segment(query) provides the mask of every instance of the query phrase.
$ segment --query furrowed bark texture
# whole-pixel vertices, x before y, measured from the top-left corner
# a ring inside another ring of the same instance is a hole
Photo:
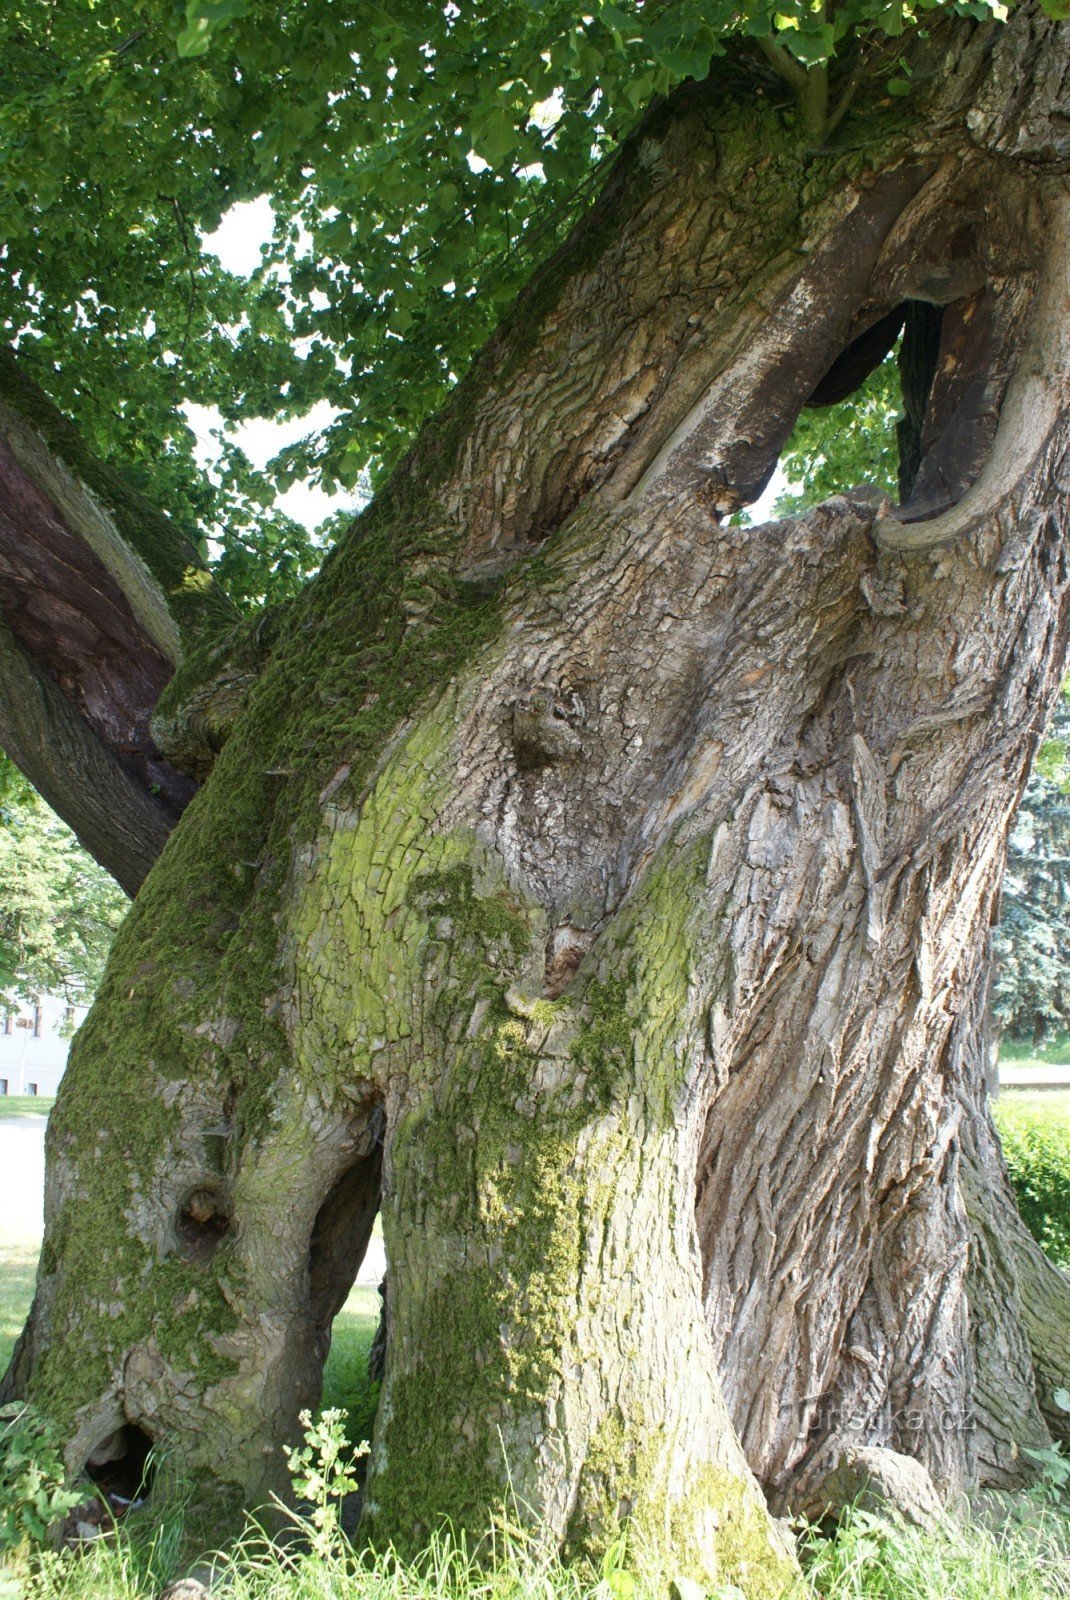
[[[136,1429],[166,1445],[212,1496],[247,1502],[278,1486],[300,1407],[315,1401],[329,1332],[381,1204],[391,1274],[386,1360],[362,1524],[369,1537],[418,1545],[443,1517],[479,1533],[505,1494],[562,1549],[597,1547],[628,1517],[673,1569],[775,1595],[792,1568],[772,1507],[821,1508],[824,1481],[853,1442],[914,1455],[946,1494],[1021,1472],[1020,1446],[1047,1439],[1066,1372],[1065,1281],[1029,1244],[1015,1216],[984,1101],[982,1003],[1006,833],[1065,660],[1068,619],[1067,30],[1018,9],[1005,29],[938,29],[915,64],[928,96],[899,123],[866,106],[840,149],[809,156],[782,114],[715,87],[681,93],[623,152],[602,200],[531,289],[371,509],[356,523],[274,643],[214,768],[137,899],[50,1121],[45,1245],[34,1310],[7,1380],[61,1420],[72,1465],[120,1459]],[[923,333],[911,498],[897,515],[863,486],[789,521],[748,529],[724,518],[766,480],[799,407],[865,370],[900,319]],[[918,301],[943,309],[934,360],[932,317],[897,310]]]

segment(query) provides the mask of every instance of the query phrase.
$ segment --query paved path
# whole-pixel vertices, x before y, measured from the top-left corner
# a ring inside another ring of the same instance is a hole
[[[1011,1063],[1003,1063],[999,1069],[1000,1087],[1013,1088],[1055,1089],[1070,1088],[1070,1064],[1031,1066],[1018,1066]]]
[[[25,1244],[39,1241],[43,1226],[42,1201],[43,1194],[45,1115],[0,1116],[0,1242]]]
[[[39,1242],[43,1227],[43,1200],[45,1115],[0,1116],[0,1244],[32,1245]],[[356,1280],[357,1285],[377,1287],[385,1273],[385,1254],[381,1238],[373,1237]]]

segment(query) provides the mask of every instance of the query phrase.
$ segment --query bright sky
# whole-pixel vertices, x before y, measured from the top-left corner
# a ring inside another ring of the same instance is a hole
[[[253,201],[234,204],[224,216],[216,232],[201,237],[204,250],[216,255],[227,269],[248,277],[260,263],[262,246],[270,240],[274,218],[268,197],[262,196]],[[281,448],[324,426],[334,413],[325,401],[301,419],[278,423],[268,420],[256,420],[240,425],[235,431],[235,438],[255,465],[262,468]],[[331,494],[306,484],[296,483],[278,497],[277,504],[298,522],[313,530],[332,511],[357,504],[353,495],[342,492]],[[199,440],[198,458],[207,468],[215,458],[218,450],[209,430],[223,424],[217,409],[187,403],[184,411]]]

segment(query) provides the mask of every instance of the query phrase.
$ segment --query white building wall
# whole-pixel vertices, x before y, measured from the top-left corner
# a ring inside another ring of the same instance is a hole
[[[0,1013],[0,1108],[4,1095],[55,1095],[66,1064],[70,1043],[71,1022],[76,1027],[83,1020],[88,1008],[84,1006],[69,1007],[63,998],[46,994],[36,1005],[23,1002],[17,1010]]]

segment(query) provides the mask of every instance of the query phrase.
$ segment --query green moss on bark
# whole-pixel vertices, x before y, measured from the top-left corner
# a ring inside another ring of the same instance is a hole
[[[623,1535],[669,1577],[687,1577],[709,1587],[733,1583],[751,1600],[784,1600],[804,1592],[797,1568],[784,1543],[779,1547],[770,1540],[770,1522],[754,1488],[736,1475],[710,1464],[692,1467],[681,1481],[673,1482],[672,1467],[664,1460],[665,1444],[643,1416],[616,1414],[604,1419],[588,1449],[581,1496],[571,1521],[568,1548],[573,1559],[597,1560],[603,1550]]]

